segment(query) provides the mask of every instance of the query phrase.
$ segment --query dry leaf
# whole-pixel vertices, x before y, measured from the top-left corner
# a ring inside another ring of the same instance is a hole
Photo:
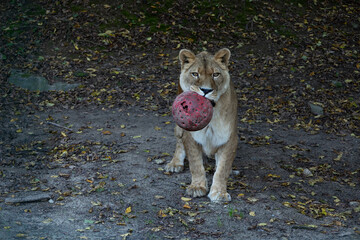
[[[125,214],[127,214],[131,213],[132,209],[130,205],[127,209],[126,207]]]

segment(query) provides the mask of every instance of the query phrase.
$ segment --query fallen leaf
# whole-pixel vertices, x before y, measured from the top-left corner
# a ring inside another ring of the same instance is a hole
[[[131,213],[132,209],[130,205],[127,209],[126,207],[125,214]]]
[[[191,198],[185,197],[181,197],[181,200],[187,202],[193,200]]]
[[[334,161],[340,161],[343,155],[343,152],[340,152],[336,158],[335,157]]]
[[[186,202],[183,206],[183,208],[190,209],[191,209],[191,206],[187,203]]]
[[[164,217],[163,218],[167,216],[161,208],[158,213],[159,218],[160,217]]]

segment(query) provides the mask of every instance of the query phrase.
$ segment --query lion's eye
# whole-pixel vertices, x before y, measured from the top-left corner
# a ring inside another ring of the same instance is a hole
[[[191,73],[194,78],[196,78],[200,75],[196,72],[193,72]]]
[[[213,73],[213,78],[216,78],[220,76],[220,73]]]

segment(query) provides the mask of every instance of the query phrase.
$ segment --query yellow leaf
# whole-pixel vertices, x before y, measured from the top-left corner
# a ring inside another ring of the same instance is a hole
[[[268,174],[268,177],[275,178],[281,178],[281,176],[274,174]]]
[[[43,221],[42,222],[46,224],[53,222],[53,219],[49,218]]]
[[[126,236],[127,237],[131,235],[131,233],[127,233],[119,235],[121,236],[123,240],[126,240]]]
[[[306,226],[304,227],[310,228],[314,228],[315,229],[319,227],[317,225],[307,224],[303,226]]]
[[[181,197],[181,200],[187,202],[193,200],[191,198],[183,197]]]
[[[162,211],[164,210],[159,210],[158,215],[160,217],[166,217],[167,215]]]
[[[119,127],[124,128],[125,128],[125,125],[123,124]]]
[[[23,132],[22,129],[17,129],[16,132],[18,133],[22,133]]]
[[[343,155],[343,152],[340,152],[336,158],[335,157],[334,161],[340,161]]]
[[[137,138],[141,138],[141,135],[137,135],[139,136],[135,136],[132,138],[136,139]]]
[[[288,202],[284,202],[283,205],[287,207],[291,207],[291,204]]]
[[[321,211],[322,215],[327,216],[328,215],[325,208],[321,208]]]
[[[61,132],[61,134],[63,137],[67,137],[67,135],[63,132]]]
[[[113,133],[109,131],[103,131],[101,132],[105,135],[111,135]]]
[[[157,126],[156,125],[154,129],[158,131],[162,129],[161,128]]]
[[[25,234],[19,233],[17,234],[16,235],[17,238],[22,238],[28,236]]]
[[[266,223],[260,223],[257,225],[261,227],[262,226],[266,226],[268,224]]]
[[[130,205],[127,209],[126,207],[125,214],[127,214],[131,213],[132,209]]]
[[[191,209],[191,206],[190,205],[186,203],[186,204],[183,205],[183,208],[190,209]]]
[[[250,197],[246,199],[251,203],[254,203],[258,201],[259,199],[252,197]]]
[[[166,124],[170,124],[172,122],[168,121],[166,122],[164,123]]]
[[[252,216],[256,216],[255,212],[254,211],[250,211],[249,215]]]

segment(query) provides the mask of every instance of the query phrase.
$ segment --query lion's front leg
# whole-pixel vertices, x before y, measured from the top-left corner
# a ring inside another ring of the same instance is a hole
[[[206,177],[205,169],[203,165],[202,150],[201,146],[194,140],[189,132],[184,132],[183,141],[188,161],[189,161],[189,165],[192,178],[191,184],[187,188],[186,193],[193,197],[200,197],[206,195],[208,188]]]
[[[186,155],[182,137],[183,137],[184,130],[180,128],[180,127],[176,125],[174,130],[175,136],[177,140],[175,152],[173,157],[171,161],[166,165],[165,170],[165,171],[170,172],[179,172],[183,170],[184,166],[184,160]]]
[[[227,192],[227,184],[228,178],[231,172],[232,166],[233,161],[236,155],[237,143],[236,139],[235,142],[229,141],[230,142],[218,150],[219,151],[215,154],[216,164],[216,170],[213,179],[212,185],[209,192],[208,196],[210,200],[214,202],[231,201],[231,196]]]

